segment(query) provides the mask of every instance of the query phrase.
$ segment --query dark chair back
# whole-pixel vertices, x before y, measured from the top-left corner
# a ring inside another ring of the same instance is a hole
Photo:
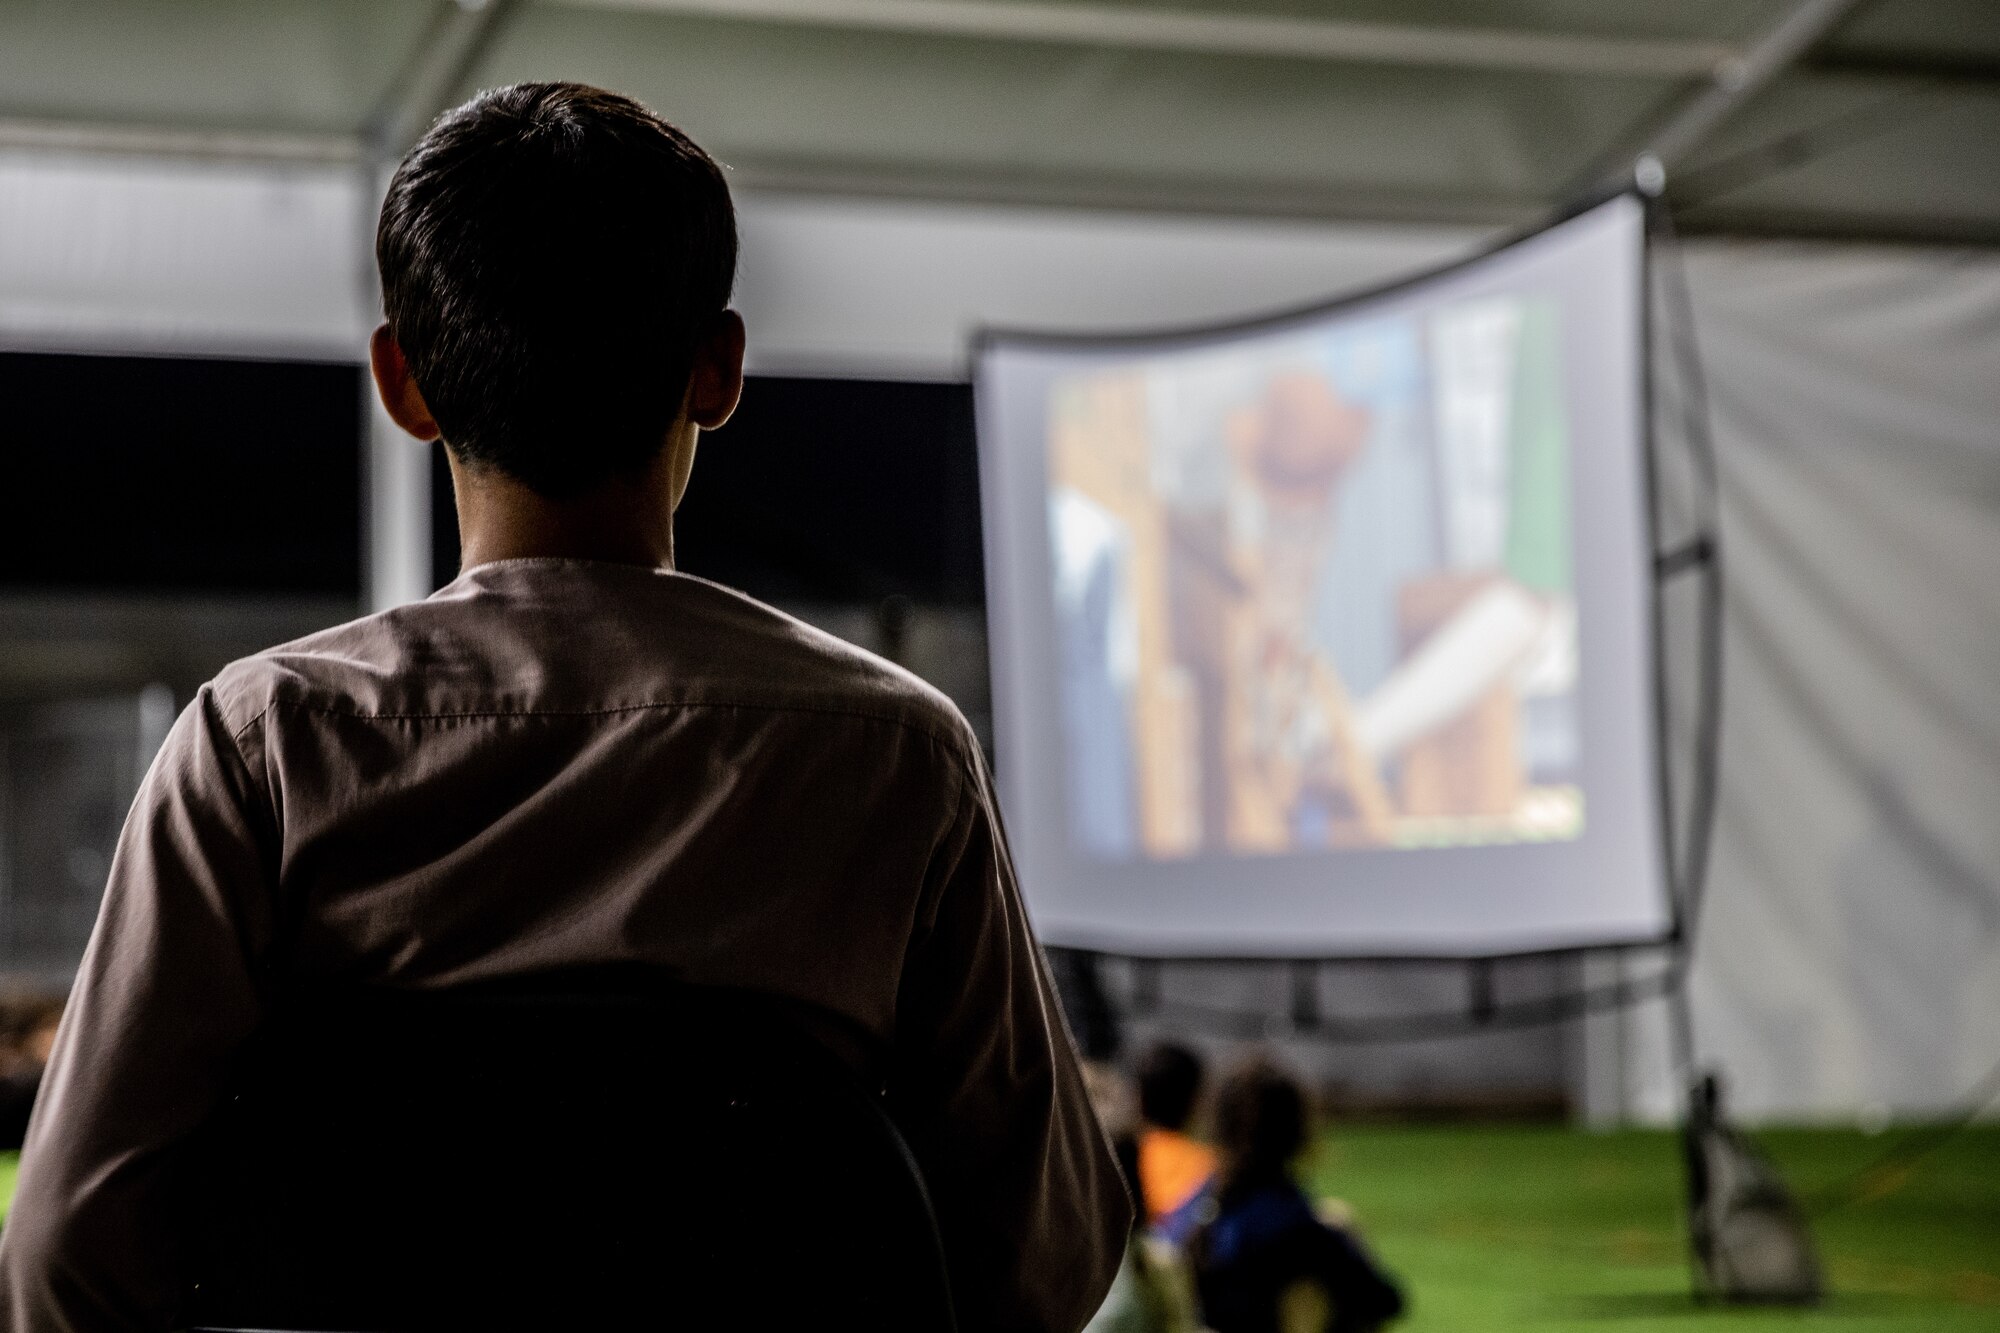
[[[763,997],[670,986],[641,971],[601,970],[434,992],[359,990],[292,1005],[249,1059],[239,1090],[195,1157],[189,1326],[375,1333],[380,1330],[866,1327],[929,1332],[953,1327],[946,1268],[921,1174],[872,1085],[831,1047],[829,1021]]]

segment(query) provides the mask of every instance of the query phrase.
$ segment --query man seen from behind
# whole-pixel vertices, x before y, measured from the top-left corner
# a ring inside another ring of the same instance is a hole
[[[445,442],[462,534],[462,574],[434,596],[236,662],[200,691],[177,722],[132,808],[26,1141],[17,1198],[0,1239],[0,1316],[9,1330],[167,1330],[179,1302],[177,1166],[228,1090],[229,1069],[266,1023],[273,990],[328,984],[444,988],[594,963],[650,963],[689,983],[767,993],[833,1013],[892,1053],[897,1104],[933,1196],[963,1328],[1075,1330],[1091,1315],[1118,1265],[1130,1217],[1117,1166],[1094,1119],[1018,893],[983,757],[958,710],[916,678],[737,593],[674,571],[673,523],[701,434],[726,422],[741,391],[745,327],[730,305],[737,245],[732,203],[719,166],[675,128],[630,99],[576,84],[524,84],[488,92],[442,117],[394,173],[377,231],[386,320],[371,342],[373,370],[386,411],[414,437]]]

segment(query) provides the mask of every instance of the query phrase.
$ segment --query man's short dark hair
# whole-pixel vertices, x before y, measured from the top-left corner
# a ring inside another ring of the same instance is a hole
[[[471,467],[496,469],[553,498],[574,494],[644,469],[657,455],[684,399],[695,349],[730,300],[738,251],[733,207],[720,166],[682,132],[631,98],[574,83],[530,83],[489,90],[442,116],[400,164],[389,185],[376,236],[386,319],[446,443]]]
[[[1182,1130],[1190,1120],[1203,1078],[1203,1067],[1198,1055],[1183,1046],[1163,1042],[1150,1047],[1140,1058],[1137,1070],[1141,1116],[1147,1123],[1170,1130]]]

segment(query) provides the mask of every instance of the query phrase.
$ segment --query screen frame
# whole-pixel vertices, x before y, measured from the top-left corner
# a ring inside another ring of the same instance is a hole
[[[1146,329],[1052,331],[996,325],[980,326],[971,340],[975,425],[979,457],[990,671],[994,686],[995,741],[1003,794],[1014,790],[1006,771],[1017,739],[1002,722],[1001,694],[1021,688],[997,646],[1012,627],[1002,625],[1002,603],[1015,578],[997,550],[1002,530],[998,450],[987,447],[995,396],[987,382],[988,355],[1001,345],[1032,350],[1167,351],[1276,330],[1365,307],[1483,264],[1564,224],[1621,201],[1638,209],[1636,443],[1639,558],[1644,591],[1641,693],[1647,713],[1641,728],[1652,746],[1652,806],[1646,832],[1664,908],[1664,928],[1656,933],[1614,935],[1536,947],[1472,950],[1368,949],[1298,952],[1252,949],[1194,950],[1127,940],[1117,947],[1068,945],[1102,955],[1186,962],[1392,962],[1459,963],[1548,958],[1664,949],[1679,955],[1688,947],[1685,868],[1674,838],[1674,795],[1669,748],[1667,683],[1663,650],[1664,616],[1657,489],[1658,455],[1654,368],[1653,253],[1657,200],[1641,190],[1628,188],[1600,194],[1531,227],[1512,232],[1456,260],[1336,297],[1227,321]]]

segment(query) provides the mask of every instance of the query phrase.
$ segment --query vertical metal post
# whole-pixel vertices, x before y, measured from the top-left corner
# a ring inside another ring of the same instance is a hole
[[[1614,1042],[1616,1081],[1616,1124],[1627,1125],[1634,1119],[1631,1070],[1632,1058],[1632,1021],[1633,1005],[1626,1001],[1615,1008]],[[1622,988],[1628,983],[1626,950],[1616,950],[1611,955],[1614,985]]]
[[[433,502],[430,451],[391,422],[379,401],[371,378],[363,386],[367,441],[366,469],[366,610],[377,611],[425,598],[433,590],[431,508]]]
[[[432,592],[431,545],[432,476],[429,449],[401,430],[383,408],[371,376],[364,373],[361,392],[366,445],[364,459],[364,543],[365,610],[373,612],[420,600]],[[379,317],[380,294],[374,255],[374,222],[393,164],[371,157],[357,174],[358,198],[356,276],[362,303],[372,322]]]
[[[1313,960],[1296,960],[1291,963],[1291,1019],[1294,1031],[1300,1033],[1315,1032],[1321,1025],[1321,1015],[1319,988],[1320,966]]]
[[[1160,959],[1142,957],[1133,959],[1132,976],[1131,1007],[1133,1012],[1144,1015],[1157,1012],[1162,1002],[1162,963]]]
[[[1468,1011],[1473,1020],[1482,1027],[1491,1023],[1496,1013],[1495,962],[1490,958],[1473,958],[1468,965]]]
[[[360,175],[357,263],[363,310],[374,312],[379,296],[373,249],[374,217],[395,164],[438,112],[452,104],[506,24],[520,9],[519,0],[442,0],[433,9],[431,22],[363,127],[364,160]],[[366,599],[368,610],[381,610],[426,597],[432,590],[432,466],[430,450],[407,436],[388,418],[370,383],[364,385],[366,433],[365,536]]]

